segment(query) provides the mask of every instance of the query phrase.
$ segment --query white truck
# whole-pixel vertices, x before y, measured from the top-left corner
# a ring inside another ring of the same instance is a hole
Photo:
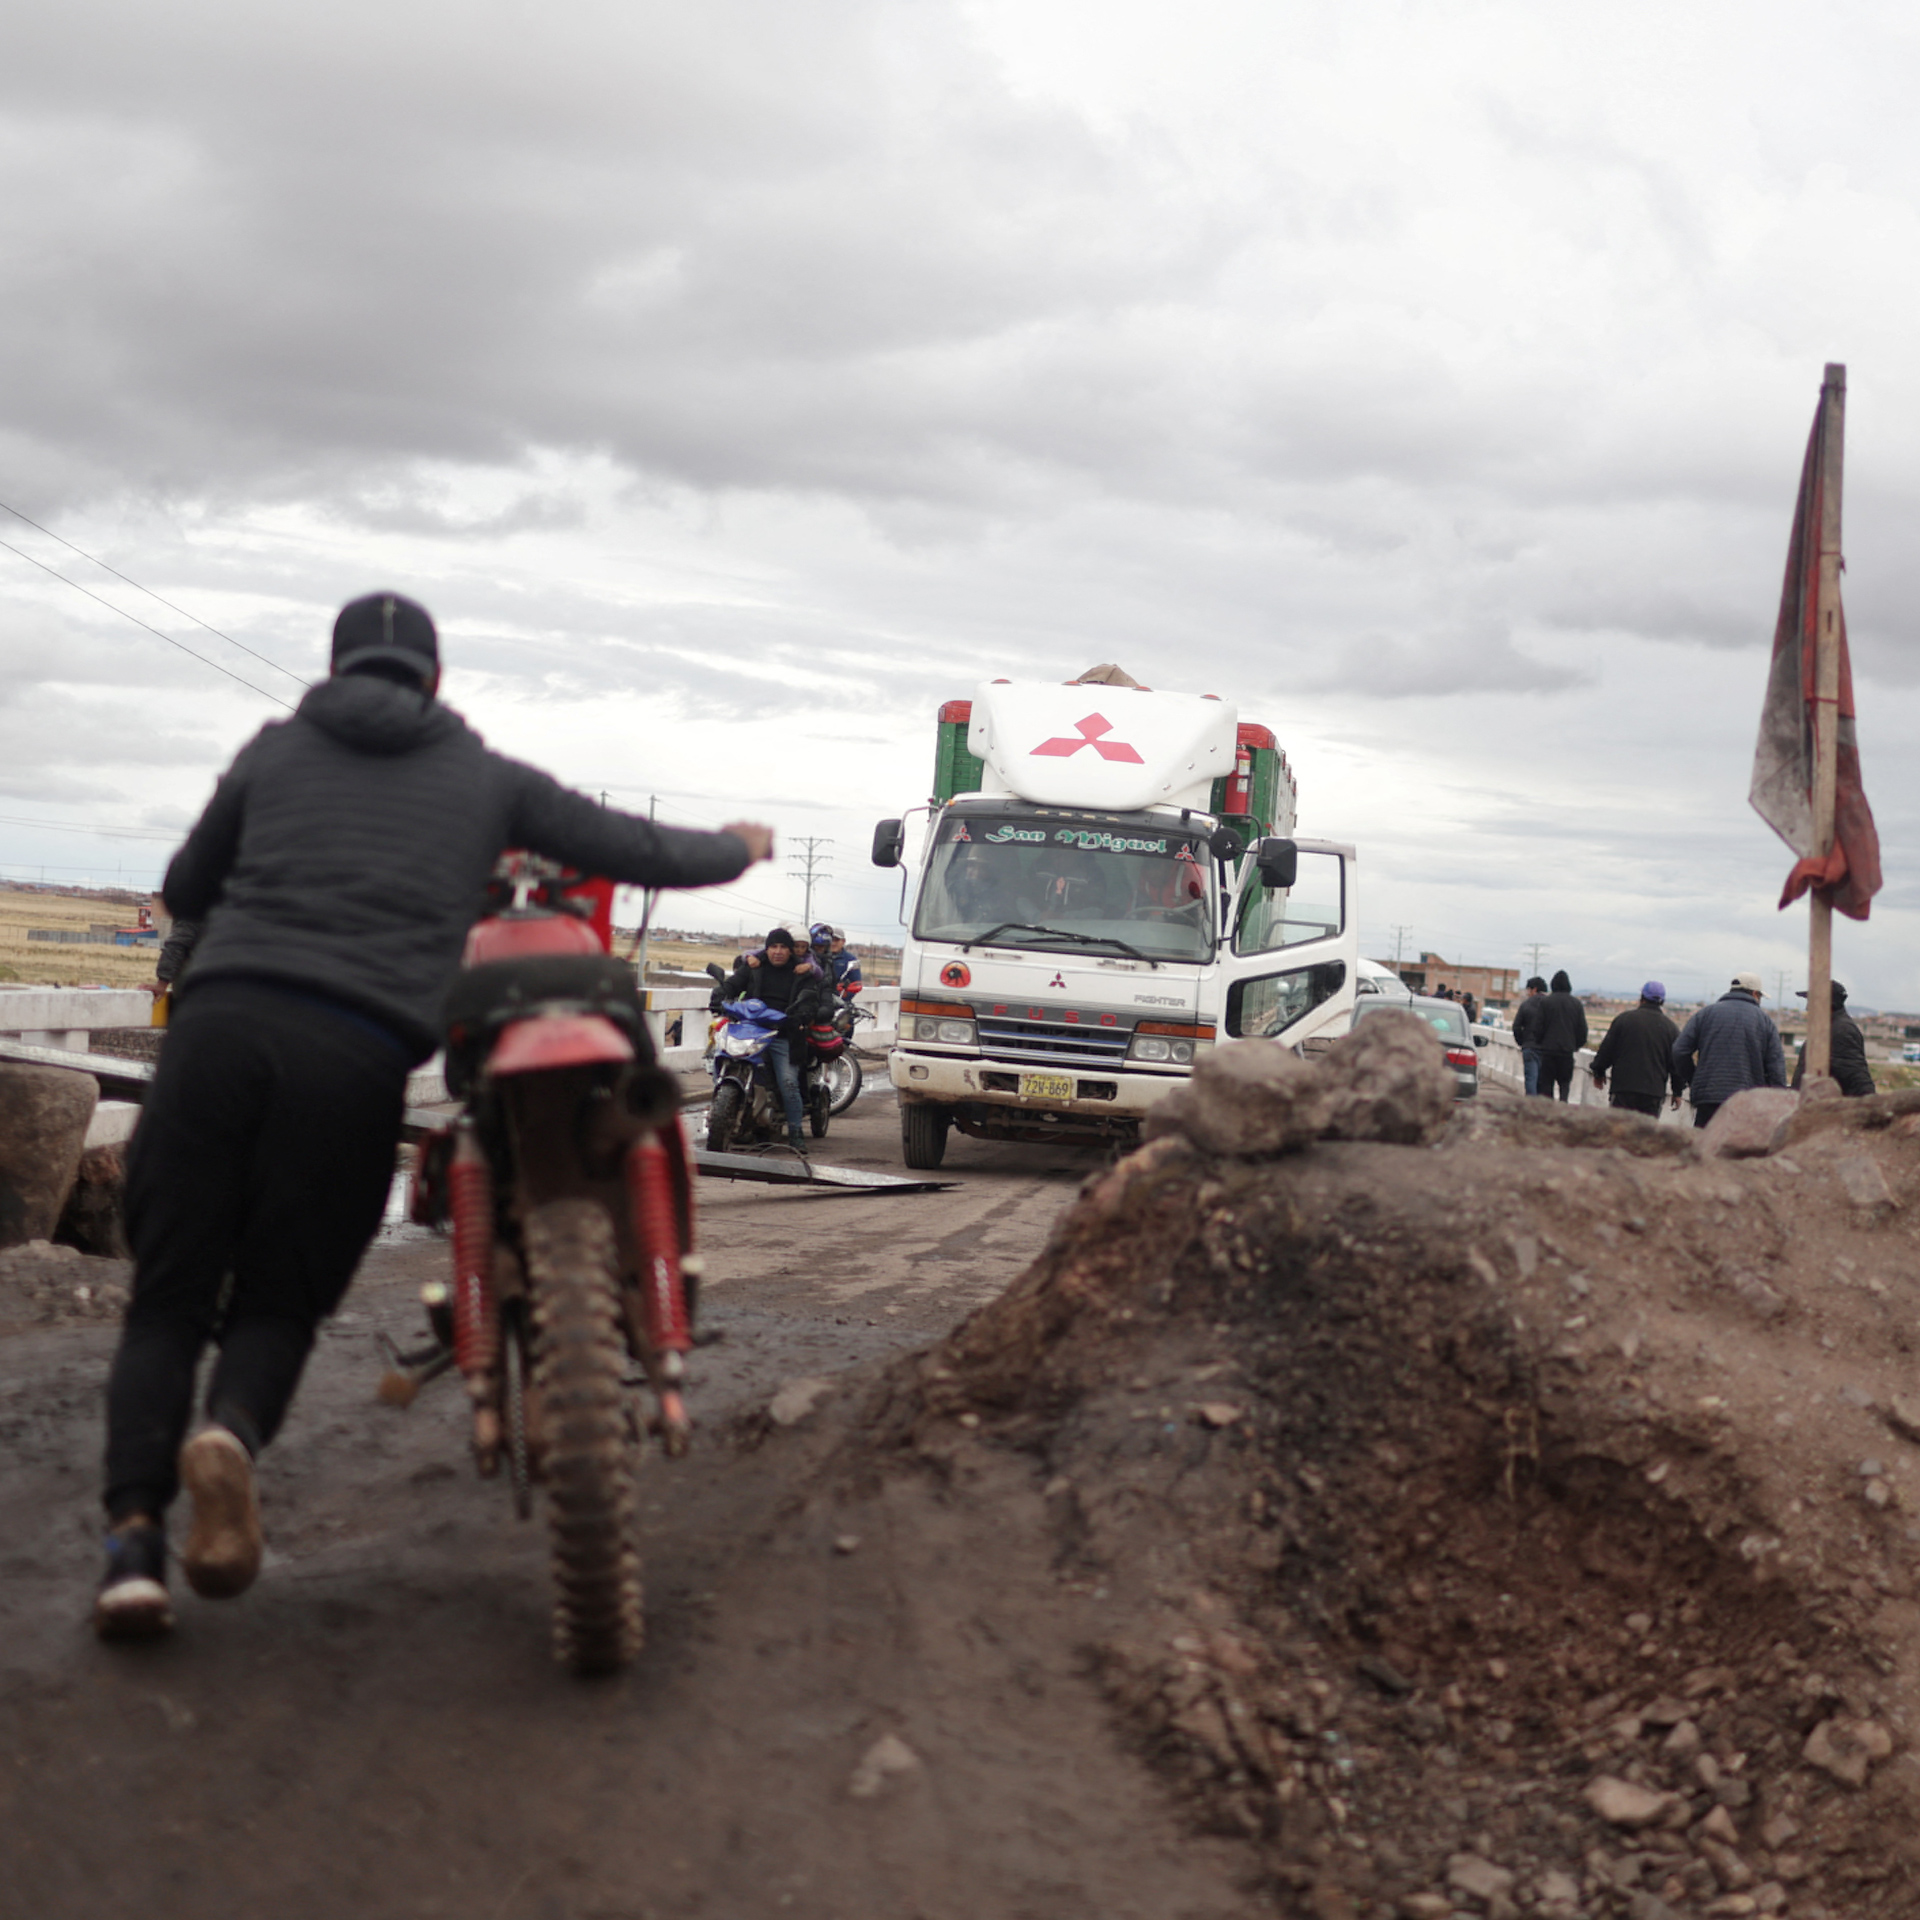
[[[1125,1140],[1211,1046],[1254,1037],[1317,1052],[1350,1025],[1359,966],[1353,847],[1294,837],[1295,783],[1268,729],[1241,721],[1229,700],[1146,689],[1109,667],[1069,684],[996,680],[941,708],[933,799],[875,829],[872,860],[883,868],[903,867],[902,906],[913,896],[902,962],[899,1034],[888,1065],[899,1098],[906,1165],[939,1166],[952,1128],[984,1140]]]

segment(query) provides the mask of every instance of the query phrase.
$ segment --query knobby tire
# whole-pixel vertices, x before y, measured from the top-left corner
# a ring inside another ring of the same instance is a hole
[[[743,1118],[741,1089],[732,1081],[723,1081],[716,1087],[709,1107],[706,1134],[706,1143],[709,1151],[722,1152],[734,1141]]]
[[[622,1384],[626,1361],[616,1278],[614,1228],[604,1208],[590,1200],[549,1201],[530,1212],[526,1228],[527,1262],[535,1313],[536,1363],[555,1593],[555,1656],[577,1674],[609,1673],[634,1659],[642,1639],[642,1604],[635,1504],[635,1450]]]

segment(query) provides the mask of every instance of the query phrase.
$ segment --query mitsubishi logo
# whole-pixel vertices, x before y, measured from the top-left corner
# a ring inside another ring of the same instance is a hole
[[[1045,741],[1032,750],[1033,756],[1069,757],[1085,746],[1092,746],[1101,760],[1144,765],[1141,754],[1131,745],[1107,741],[1102,737],[1111,732],[1113,724],[1095,712],[1074,723],[1078,737],[1056,737]]]
[[[1049,987],[1064,989],[1066,984],[1061,974],[1057,973],[1049,983]]]

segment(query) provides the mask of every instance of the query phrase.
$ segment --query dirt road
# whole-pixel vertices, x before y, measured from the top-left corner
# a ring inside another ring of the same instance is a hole
[[[444,1266],[443,1246],[404,1228],[379,1244],[317,1353],[292,1421],[262,1470],[270,1558],[254,1592],[221,1606],[180,1594],[178,1633],[155,1649],[102,1649],[83,1627],[96,1559],[100,1387],[114,1335],[105,1325],[24,1331],[0,1345],[0,1915],[461,1915],[483,1920],[676,1920],[681,1916],[1215,1917],[1251,1911],[1238,1854],[1187,1832],[1157,1783],[1123,1746],[1079,1653],[1105,1596],[1058,1573],[1040,1545],[1038,1476],[1014,1454],[969,1469],[968,1499],[944,1503],[918,1483],[851,1481],[833,1471],[839,1395],[795,1428],[769,1428],[756,1411],[781,1384],[803,1377],[858,1377],[943,1333],[1022,1270],[1093,1162],[1067,1152],[954,1143],[951,1194],[883,1199],[702,1183],[711,1326],[724,1337],[695,1356],[700,1442],[686,1463],[650,1461],[643,1482],[650,1642],[634,1672],[605,1684],[570,1682],[549,1661],[544,1539],[468,1468],[459,1391],[443,1382],[403,1415],[375,1405],[376,1329],[413,1335],[418,1281]],[[895,1111],[885,1091],[868,1095],[826,1143],[836,1161],[897,1168]],[[851,1791],[861,1759],[890,1734],[914,1757],[868,1796]]]

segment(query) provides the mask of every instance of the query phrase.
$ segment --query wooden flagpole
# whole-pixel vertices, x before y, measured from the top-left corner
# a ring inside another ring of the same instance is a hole
[[[1823,858],[1832,852],[1835,829],[1839,679],[1839,639],[1846,374],[1844,364],[1828,363],[1824,375],[1825,432],[1823,438],[1815,672],[1813,813],[1816,851]],[[1805,1080],[1831,1073],[1832,904],[1815,888],[1809,892],[1810,912],[1808,1015]]]

